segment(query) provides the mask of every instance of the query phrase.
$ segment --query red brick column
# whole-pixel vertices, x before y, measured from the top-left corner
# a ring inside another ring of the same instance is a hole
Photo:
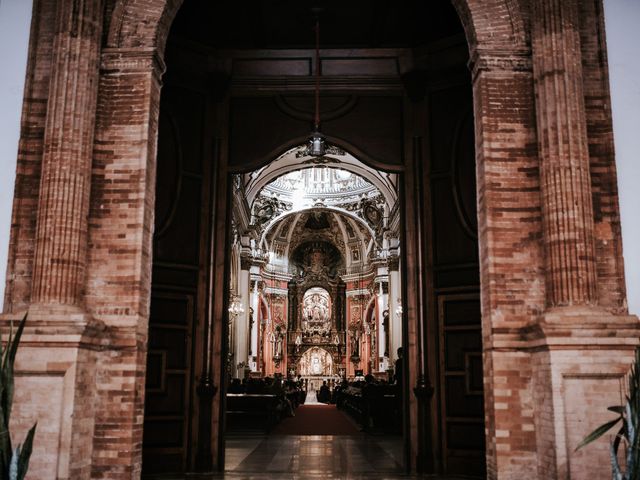
[[[480,260],[484,377],[484,392],[487,462],[487,475],[489,479],[533,478],[537,461],[534,410],[531,380],[531,357],[521,333],[544,308],[544,254],[540,240],[542,235],[541,210],[535,128],[535,109],[530,54],[529,50],[505,46],[483,46],[474,48],[471,58],[473,78],[477,173],[478,229]]]
[[[623,314],[627,312],[619,205],[618,202],[617,179],[610,100],[607,54],[602,1],[579,3],[582,59],[583,85],[591,175],[594,216],[594,223],[598,276],[598,305],[610,311]]]
[[[29,475],[42,480],[62,478],[88,479],[90,474],[95,412],[96,352],[104,332],[100,325],[85,314],[83,293],[87,245],[87,224],[98,77],[98,62],[102,27],[103,1],[55,2],[44,0],[35,3],[33,35],[43,35],[31,43],[30,69],[34,69],[30,84],[36,94],[33,100],[47,98],[45,117],[42,111],[28,115],[35,120],[37,136],[32,144],[30,178],[19,179],[22,187],[39,180],[39,193],[17,190],[25,199],[15,212],[21,227],[11,234],[20,239],[33,238],[32,280],[28,271],[17,272],[22,276],[11,296],[18,302],[10,307],[14,314],[3,316],[2,321],[16,320],[18,306],[27,306],[26,285],[31,285],[29,318],[17,360],[16,398],[12,420],[20,433],[36,419],[38,426]],[[39,42],[49,41],[47,49]],[[17,246],[15,251],[18,255],[23,247]],[[34,223],[36,227],[32,238],[31,227]],[[29,204],[37,199],[37,208]]]
[[[596,232],[593,207],[594,189],[589,143],[594,141],[594,130],[589,131],[585,97],[584,50],[581,45],[580,10],[578,0],[533,0],[532,5],[531,31],[543,209],[544,241],[546,252],[546,307],[536,326],[525,332],[532,352],[531,359],[539,478],[605,478],[610,475],[608,439],[603,439],[576,453],[575,448],[587,433],[611,417],[605,408],[619,403],[619,382],[631,363],[638,340],[638,320],[615,306],[621,304],[619,286],[609,291],[601,306],[598,292],[599,273],[611,285],[622,279],[621,268],[602,268],[603,259],[596,260]],[[615,179],[615,171],[596,172],[600,183]],[[613,241],[618,234],[605,232],[599,234]],[[617,204],[609,214],[617,215]]]
[[[597,305],[597,291],[593,212],[582,73],[577,0],[533,0],[532,25],[533,67],[536,97],[539,153],[540,158],[545,235],[544,239],[547,255],[547,303],[549,307],[572,305]]]
[[[51,72],[52,50],[54,34],[55,2],[43,0],[34,0],[33,5],[33,18],[39,20],[32,23],[22,114],[20,141],[18,151],[17,166],[8,257],[6,286],[4,304],[4,311],[8,313],[22,311],[28,308],[31,295],[36,212],[38,205],[38,197],[47,109],[47,101]]]
[[[154,216],[157,130],[161,86],[160,77],[164,70],[164,62],[154,48],[105,48],[102,53],[90,208],[86,306],[89,313],[107,327],[109,335],[98,358],[97,373],[100,380],[97,386],[92,479],[136,479],[140,477],[141,463],[148,323],[151,280],[153,222]]]
[[[38,304],[57,304],[81,306],[86,260],[87,213],[89,203],[90,179],[98,79],[99,44],[102,28],[102,2],[89,1],[85,2],[57,2],[52,71],[50,83],[38,208],[32,294],[32,302]]]

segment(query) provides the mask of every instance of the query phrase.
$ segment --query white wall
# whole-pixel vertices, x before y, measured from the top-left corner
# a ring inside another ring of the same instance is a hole
[[[640,50],[636,30],[640,24],[640,0],[604,0],[609,53],[613,114],[620,195],[626,275],[630,312],[640,315],[640,157],[640,74]],[[15,165],[31,10],[31,2],[24,0],[0,0],[0,60],[2,67],[0,78],[0,303],[3,297],[15,170]]]
[[[0,73],[0,307],[3,302],[12,204],[19,133],[21,108],[26,66],[32,2],[28,0],[0,0],[0,65],[2,65]]]
[[[630,313],[640,314],[640,61],[640,51],[637,34],[640,23],[640,0],[604,0],[612,105],[620,203],[627,290]]]

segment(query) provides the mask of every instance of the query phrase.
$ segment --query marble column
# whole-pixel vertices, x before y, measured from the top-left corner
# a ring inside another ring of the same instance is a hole
[[[244,374],[243,368],[237,368],[240,363],[248,364],[248,353],[250,337],[249,326],[249,320],[251,299],[250,286],[250,275],[248,262],[242,259],[241,266],[238,277],[239,283],[238,293],[240,302],[244,311],[237,316],[235,324],[235,360],[236,364],[232,367],[236,370],[236,377],[242,378]]]
[[[402,315],[400,313],[402,307],[400,271],[399,262],[397,258],[389,260],[389,299],[388,303],[389,313],[390,336],[389,347],[389,359],[392,365],[397,358],[397,349],[402,347]]]
[[[260,301],[259,280],[255,279],[251,281],[252,285],[251,294],[251,307],[253,311],[250,332],[250,351],[248,352],[249,358],[249,364],[253,372],[257,371],[258,367],[253,358],[257,359],[258,351],[258,339],[259,317]]]
[[[389,305],[388,284],[385,282],[380,282],[377,294],[377,307],[376,309],[378,337],[377,352],[373,352],[377,355],[376,363],[380,371],[384,371],[389,366],[380,362],[380,358],[384,358],[390,352],[386,352],[386,344],[388,332],[385,330],[384,321],[384,312],[388,309]]]

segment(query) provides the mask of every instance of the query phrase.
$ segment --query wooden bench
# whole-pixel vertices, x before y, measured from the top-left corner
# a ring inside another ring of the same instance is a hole
[[[281,404],[283,400],[278,396],[273,394],[236,394],[228,393],[226,396],[226,409],[227,431],[263,431],[268,433],[281,419],[282,406]]]
[[[337,407],[343,410],[348,414],[365,430],[379,430],[389,433],[396,433],[401,430],[401,425],[402,414],[400,410],[399,398],[397,394],[397,385],[369,385],[364,387],[349,386],[336,394],[336,401]]]

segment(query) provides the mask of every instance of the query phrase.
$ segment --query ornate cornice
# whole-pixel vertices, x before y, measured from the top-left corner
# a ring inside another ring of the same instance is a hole
[[[263,294],[274,299],[278,298],[284,300],[288,298],[288,293],[289,293],[288,289],[283,289],[275,287],[266,287]]]
[[[502,46],[492,47],[488,46],[476,47],[471,53],[468,65],[472,73],[473,82],[481,72],[486,72],[510,74],[515,72],[532,73],[532,63],[531,50],[520,48],[509,49]]]

